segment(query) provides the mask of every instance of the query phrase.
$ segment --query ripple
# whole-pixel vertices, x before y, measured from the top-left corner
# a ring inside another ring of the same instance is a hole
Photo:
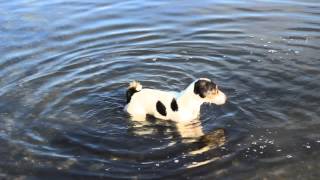
[[[281,178],[293,179],[297,177],[308,179],[317,171],[319,152],[319,81],[318,58],[319,3],[288,0],[279,2],[205,1],[198,3],[129,1],[125,2],[86,2],[53,0],[49,2],[31,1],[22,2],[12,1],[3,3],[0,9],[0,34],[3,38],[0,48],[2,55],[0,62],[0,137],[1,155],[0,176],[9,179],[41,178],[46,176],[70,178],[144,179],[203,179],[222,178],[226,179]],[[130,81],[138,80],[146,87],[179,92],[197,77],[207,77],[214,80],[228,96],[228,102],[223,106],[203,105],[200,120],[185,124],[149,118],[144,122],[134,122],[123,110],[125,103],[125,89]],[[308,168],[301,168],[301,160],[309,164]]]

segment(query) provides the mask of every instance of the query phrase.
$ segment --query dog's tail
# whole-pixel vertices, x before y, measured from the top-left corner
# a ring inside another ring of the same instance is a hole
[[[137,81],[132,81],[129,85],[129,86],[126,93],[127,101],[127,103],[129,103],[131,99],[131,98],[134,94],[134,93],[138,92],[142,90],[142,85]]]

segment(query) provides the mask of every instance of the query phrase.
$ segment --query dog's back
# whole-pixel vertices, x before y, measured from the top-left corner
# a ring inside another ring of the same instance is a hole
[[[176,93],[174,92],[163,91],[154,89],[142,89],[142,87],[140,83],[136,81],[132,81],[134,82],[131,82],[127,90],[126,94],[127,100],[127,104],[125,108],[126,111],[131,114],[139,114],[143,115],[147,114],[154,115],[158,117],[162,117],[166,119],[168,119],[164,117],[171,117],[168,115],[173,114],[172,109],[168,109],[167,107],[171,107],[175,108],[176,106],[176,101],[175,97]]]

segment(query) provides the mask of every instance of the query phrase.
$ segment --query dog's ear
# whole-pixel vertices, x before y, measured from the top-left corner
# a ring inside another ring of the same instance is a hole
[[[212,91],[214,88],[215,90],[216,84],[209,80],[199,79],[201,80],[197,80],[194,84],[194,93],[200,96],[201,98],[205,98],[209,91]]]

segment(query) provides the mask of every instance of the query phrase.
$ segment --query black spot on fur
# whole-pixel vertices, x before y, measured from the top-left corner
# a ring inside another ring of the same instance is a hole
[[[135,88],[131,88],[127,90],[126,94],[127,100],[127,104],[131,101],[131,97],[135,94],[134,93],[138,92]]]
[[[178,111],[178,106],[177,102],[175,98],[173,98],[171,103],[171,107],[172,111]]]
[[[216,85],[216,84],[211,81],[201,79],[196,82],[195,81],[194,89],[194,93],[199,95],[201,98],[205,98],[207,92],[212,90],[215,89]]]
[[[156,106],[157,111],[163,116],[166,116],[167,115],[166,108],[162,102],[161,101],[157,101]]]

